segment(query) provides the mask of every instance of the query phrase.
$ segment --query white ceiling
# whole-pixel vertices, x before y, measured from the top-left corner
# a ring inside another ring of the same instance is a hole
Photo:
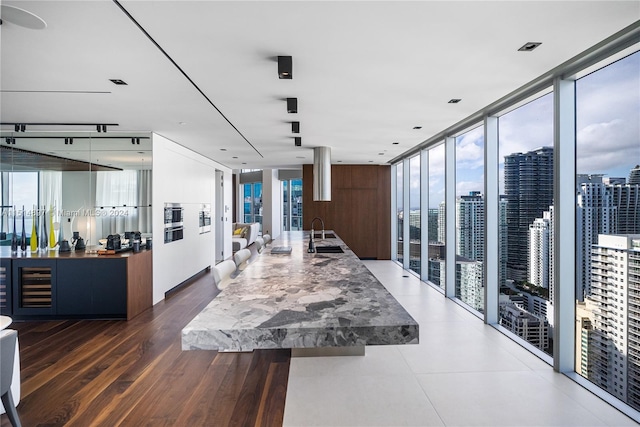
[[[218,108],[219,113],[113,1],[47,1],[2,1],[29,11],[46,20],[47,29],[33,31],[5,21],[0,28],[1,66],[0,114],[2,122],[91,123],[119,123],[108,131],[129,134],[152,131],[232,168],[294,168],[312,161],[312,147],[331,146],[333,163],[384,163],[640,19],[639,1],[468,1],[317,1],[120,1],[123,6]],[[277,79],[277,55],[293,56],[293,80]],[[290,121],[301,121],[302,148],[295,147]],[[285,97],[298,97],[299,114],[287,114]],[[517,48],[530,41],[543,43],[534,52],[518,52]],[[115,86],[108,79],[126,80],[128,86]],[[40,126],[29,131],[64,130]],[[447,104],[450,98],[462,98],[460,104]],[[3,136],[13,129],[3,125]],[[238,131],[258,150],[252,148]]]

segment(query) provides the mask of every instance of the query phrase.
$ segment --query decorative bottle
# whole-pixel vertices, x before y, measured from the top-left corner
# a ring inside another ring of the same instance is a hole
[[[51,208],[50,214],[49,231],[50,232],[49,239],[49,249],[54,251],[57,245],[56,235],[54,227],[54,223],[53,219],[54,215],[54,209],[52,205]]]
[[[35,212],[35,206],[34,209],[32,213],[32,229],[30,239],[30,248],[31,252],[36,252],[38,249],[38,243],[37,224],[37,220]]]
[[[40,243],[39,247],[42,251],[46,251],[48,246],[47,232],[46,223],[46,210],[44,211],[42,220],[40,221],[41,223]]]
[[[26,233],[25,226],[25,209],[23,204],[22,213],[22,231],[20,243],[20,247],[21,251],[25,252],[27,247]]]
[[[11,242],[11,252],[13,253],[17,252],[18,246],[18,240],[16,230],[16,218],[15,205],[13,208],[13,230]]]

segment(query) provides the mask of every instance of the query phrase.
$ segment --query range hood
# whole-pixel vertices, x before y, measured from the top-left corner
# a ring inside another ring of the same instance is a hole
[[[313,179],[313,201],[331,201],[331,147],[314,147],[314,154]]]

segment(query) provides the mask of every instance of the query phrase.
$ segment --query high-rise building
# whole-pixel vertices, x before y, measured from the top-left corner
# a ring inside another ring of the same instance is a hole
[[[528,241],[529,225],[553,204],[553,147],[542,147],[526,153],[515,153],[505,156],[504,169],[505,194],[507,201],[506,211],[508,248],[507,257],[507,278],[520,281],[527,280],[528,260]]]
[[[550,279],[550,269],[551,236],[552,222],[550,218],[550,212],[548,211],[543,213],[543,217],[535,219],[533,223],[529,226],[529,252],[528,275],[528,282],[545,289],[549,289]]]
[[[631,185],[640,185],[640,165],[637,165],[630,171],[628,183]]]
[[[428,242],[438,242],[438,234],[439,230],[438,225],[438,208],[429,208],[428,213]]]
[[[597,243],[598,234],[635,234],[640,233],[640,184],[627,184],[625,178],[609,178],[602,175],[577,175],[577,207],[576,211],[577,231],[577,271],[576,296],[579,301],[591,293],[591,281],[589,276],[591,269],[591,246]],[[629,175],[631,179],[634,175],[634,168]]]
[[[445,242],[446,224],[446,205],[444,201],[439,204],[438,211],[438,228],[437,241],[443,243]]]
[[[581,366],[578,372],[599,386],[636,409],[640,409],[640,234],[632,235],[605,235],[601,234],[593,248],[591,262],[591,294],[585,298],[585,303],[577,313],[580,326],[580,334],[575,338],[581,340]]]
[[[613,198],[613,205],[616,206],[616,220],[617,226],[616,233],[621,234],[633,234],[640,233],[640,184],[617,184],[612,186]]]
[[[577,300],[582,301],[585,295],[590,294],[591,246],[597,243],[597,235],[602,234],[612,234],[616,232],[616,215],[611,186],[605,183],[602,175],[588,175],[578,174],[577,179],[576,234],[577,248],[576,246],[577,264],[576,279],[577,283],[576,296]]]
[[[549,322],[542,316],[536,315],[525,310],[519,307],[513,302],[500,302],[500,325],[504,327],[514,334],[540,349],[545,350],[549,350]]]
[[[484,217],[485,209],[484,197],[478,191],[473,191],[465,196],[461,196],[456,199],[456,253],[461,256],[471,260],[484,261],[484,243],[485,221]]]

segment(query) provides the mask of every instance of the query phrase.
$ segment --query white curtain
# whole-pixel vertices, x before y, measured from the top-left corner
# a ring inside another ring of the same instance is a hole
[[[145,233],[151,233],[151,208],[147,206],[151,205],[151,171],[143,171],[127,170],[121,171],[97,172],[96,185],[96,219],[100,222],[103,238],[110,234],[121,234],[127,231],[138,231]]]
[[[51,240],[51,224],[54,223],[54,228],[55,242],[49,242],[50,245],[55,245],[59,237],[60,217],[60,211],[62,204],[62,171],[39,171],[39,203],[40,227],[42,227],[42,220],[44,220],[47,231],[47,239]],[[49,217],[53,214],[53,218]]]

